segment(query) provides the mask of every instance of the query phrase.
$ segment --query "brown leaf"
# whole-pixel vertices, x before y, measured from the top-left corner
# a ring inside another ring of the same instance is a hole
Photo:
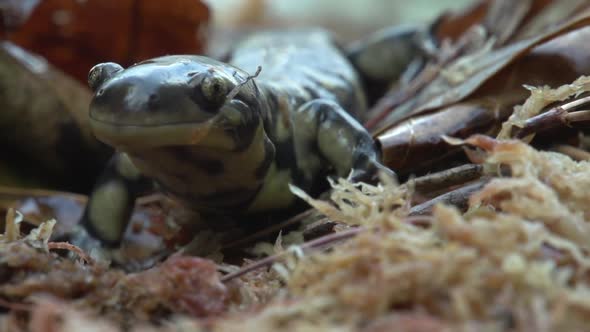
[[[483,25],[490,34],[499,38],[498,44],[504,44],[516,31],[520,36],[519,40],[524,38],[523,30],[531,31],[527,38],[532,37],[542,32],[540,28],[551,25],[551,22],[557,23],[562,22],[576,12],[575,8],[585,0],[574,0],[565,2],[552,0],[530,0],[522,1],[500,0],[480,0],[464,10],[444,15],[439,21],[435,30],[436,36],[441,40],[447,39],[455,41],[470,28],[477,24]],[[524,25],[528,28],[521,29]],[[560,14],[555,15],[556,11]]]
[[[492,0],[481,0],[475,3],[471,6],[466,8],[463,10],[447,14],[440,18],[435,30],[436,37],[440,40],[448,39],[455,42],[465,32],[474,25],[480,23],[485,17],[490,7]]]
[[[506,0],[497,0],[492,2],[488,14],[483,23],[484,26],[490,35],[494,36],[496,45],[502,45],[511,38],[521,24],[524,19],[530,11],[535,0],[522,0],[518,1]]]
[[[86,82],[88,70],[97,62],[114,61],[126,66],[141,60],[171,53],[197,53],[202,51],[205,34],[204,29],[209,18],[209,9],[200,0],[177,0],[173,1],[145,0],[89,0],[85,1],[67,0],[44,0],[34,11],[27,22],[18,30],[9,34],[9,39],[29,50],[44,56],[52,63],[81,81]]]
[[[392,168],[401,175],[431,168],[436,164],[460,152],[460,149],[451,146],[443,139],[443,135],[465,137],[471,134],[484,132],[490,128],[492,124],[496,123],[499,130],[500,122],[494,110],[496,106],[493,102],[485,100],[473,100],[473,101],[456,104],[434,113],[413,118],[389,129],[377,138],[382,146],[384,164]],[[509,116],[505,113],[504,117]]]
[[[2,0],[0,3],[0,30],[3,35],[6,32],[19,26],[26,21],[31,13],[39,3],[39,0]]]
[[[65,188],[80,190],[89,184],[91,177],[96,175],[101,165],[108,157],[106,149],[91,134],[87,119],[87,111],[91,96],[87,88],[52,66],[43,59],[28,52],[9,42],[0,42],[0,109],[0,129],[5,162],[18,162],[32,174],[45,173],[45,180],[52,185],[62,184]]]
[[[514,37],[513,40],[520,40],[533,37],[543,33],[559,24],[564,22],[571,18],[574,13],[579,13],[590,8],[590,3],[585,0],[570,0],[566,1],[548,0],[534,0],[529,12],[518,32]]]
[[[492,75],[464,101],[437,109],[431,113],[417,116],[393,126],[378,136],[383,150],[384,163],[400,173],[412,172],[418,169],[430,166],[456,151],[456,148],[446,144],[440,136],[445,135],[463,138],[475,133],[485,133],[493,135],[499,130],[499,126],[512,112],[513,106],[524,101],[529,96],[529,91],[522,87],[526,84],[537,86],[543,85],[558,86],[574,80],[581,75],[590,72],[590,58],[588,48],[590,41],[590,27],[583,27],[559,36],[538,46],[514,59],[510,58],[506,66]]]
[[[431,80],[429,84],[419,91],[411,98],[391,111],[379,125],[373,130],[377,134],[407,118],[421,114],[432,112],[462,100],[471,95],[492,77],[509,65],[530,52],[535,47],[567,33],[590,24],[590,12],[585,11],[569,21],[543,34],[533,38],[513,43],[496,50],[486,50],[485,45],[474,49],[469,53],[456,59],[439,70],[438,76]],[[391,104],[391,96],[385,96],[374,108],[370,113],[380,115],[387,111]],[[493,40],[488,42],[488,47],[493,46]],[[395,91],[393,95],[401,93]]]

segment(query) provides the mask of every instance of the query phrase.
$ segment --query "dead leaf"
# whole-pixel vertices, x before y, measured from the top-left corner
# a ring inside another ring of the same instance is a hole
[[[590,11],[581,13],[571,20],[548,32],[530,39],[516,42],[495,50],[475,49],[470,53],[460,57],[446,65],[431,82],[407,101],[390,111],[388,115],[372,131],[377,134],[381,133],[388,128],[410,117],[431,112],[460,101],[471,95],[492,77],[507,66],[526,55],[534,48],[549,41],[590,24]],[[386,95],[371,111],[371,114],[377,115],[387,112],[390,102]]]
[[[485,133],[495,136],[502,122],[512,114],[514,106],[524,101],[530,93],[523,85],[545,86],[557,86],[573,81],[582,74],[590,72],[590,54],[587,49],[590,42],[590,27],[583,27],[561,35],[542,44],[513,60],[487,78],[471,95],[462,102],[429,111],[424,115],[415,116],[392,127],[377,136],[382,147],[384,163],[401,174],[411,173],[429,167],[459,151],[456,148],[445,144],[440,136],[445,135],[464,138],[475,133]]]
[[[61,184],[62,188],[81,190],[88,187],[108,157],[109,150],[97,141],[91,133],[87,119],[87,111],[91,96],[87,88],[55,68],[44,60],[9,42],[0,42],[0,100],[0,131],[2,135],[3,161],[15,163],[30,174],[43,174],[48,185],[55,186]]]
[[[39,0],[4,0],[0,2],[0,30],[3,36],[7,31],[9,31],[16,28],[25,22],[28,18],[32,12],[39,3]]]
[[[8,39],[25,48],[46,58],[50,62],[81,81],[86,82],[88,71],[94,64],[107,61],[114,61],[126,67],[138,61],[167,54],[195,54],[202,51],[209,14],[208,7],[199,0],[176,0],[172,1],[146,0],[44,0],[35,9],[28,20],[17,30],[8,34]]]

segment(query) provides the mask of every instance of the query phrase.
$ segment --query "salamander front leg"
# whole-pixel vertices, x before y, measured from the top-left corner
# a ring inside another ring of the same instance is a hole
[[[380,152],[371,136],[364,127],[338,104],[328,100],[318,99],[309,102],[303,105],[291,116],[297,165],[308,181],[312,180],[314,175],[321,171],[323,161],[327,161],[335,170],[337,175],[341,177],[348,177],[352,181],[377,182],[379,170],[395,178],[395,173],[390,169],[379,163]]]
[[[114,249],[119,246],[129,222],[136,197],[148,187],[149,181],[139,173],[126,154],[120,153],[112,157],[96,184],[90,196],[80,224],[71,236],[71,241],[98,259],[111,259],[109,249]]]

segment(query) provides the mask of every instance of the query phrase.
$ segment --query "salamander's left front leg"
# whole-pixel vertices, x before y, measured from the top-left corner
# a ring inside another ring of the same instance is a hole
[[[338,104],[328,100],[318,99],[309,102],[303,105],[291,116],[297,165],[308,181],[312,180],[313,176],[321,170],[323,159],[331,164],[335,170],[337,175],[341,177],[348,177],[353,181],[377,182],[379,170],[395,178],[395,173],[390,169],[379,163],[380,152],[371,136],[364,127]]]
[[[151,187],[151,182],[139,173],[127,155],[123,153],[117,153],[111,159],[95,186],[89,198],[84,214],[80,223],[70,234],[70,241],[97,258],[107,260],[114,259],[113,255],[118,249],[128,225],[137,196],[147,188]]]

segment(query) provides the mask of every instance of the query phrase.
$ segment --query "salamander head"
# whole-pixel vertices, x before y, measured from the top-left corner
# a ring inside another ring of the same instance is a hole
[[[232,150],[239,144],[239,133],[258,127],[260,119],[259,91],[253,80],[248,80],[248,74],[237,68],[202,56],[167,56],[146,61],[124,69],[120,65],[112,63],[101,63],[92,68],[89,74],[89,84],[95,93],[90,108],[90,123],[97,138],[119,149],[193,145]],[[238,94],[231,92],[240,84]]]

